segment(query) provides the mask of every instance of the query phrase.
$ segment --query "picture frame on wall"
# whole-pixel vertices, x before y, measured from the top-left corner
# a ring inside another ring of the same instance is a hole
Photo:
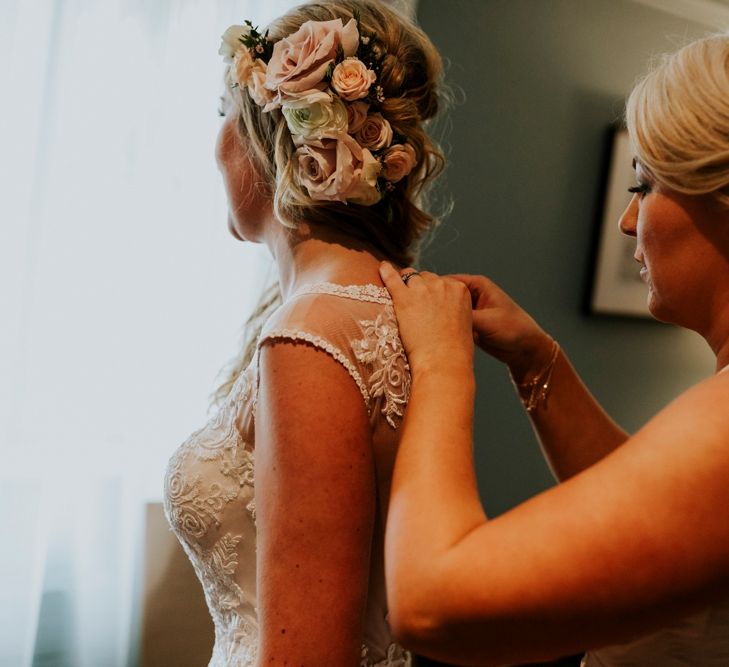
[[[648,288],[640,276],[640,266],[634,259],[636,240],[623,234],[618,229],[619,220],[632,196],[627,189],[637,183],[632,165],[633,156],[630,147],[627,130],[621,127],[614,127],[611,134],[607,175],[601,213],[598,219],[597,241],[588,310],[593,314],[598,314],[650,318],[647,302]]]

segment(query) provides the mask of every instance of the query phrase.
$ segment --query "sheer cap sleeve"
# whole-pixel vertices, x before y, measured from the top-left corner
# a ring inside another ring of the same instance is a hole
[[[391,299],[385,289],[372,285],[357,285],[343,286],[330,283],[322,283],[298,291],[271,317],[264,327],[258,342],[259,353],[263,345],[276,341],[285,341],[313,346],[330,356],[345,368],[361,394],[372,423],[382,419],[393,429],[399,428],[410,393],[410,373],[405,353],[400,339]]]

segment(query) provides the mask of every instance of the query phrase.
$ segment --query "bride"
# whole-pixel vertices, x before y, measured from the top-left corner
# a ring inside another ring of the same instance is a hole
[[[413,263],[419,242],[435,221],[422,207],[424,191],[443,166],[443,156],[425,132],[424,123],[435,115],[439,104],[440,58],[427,37],[403,17],[374,0],[320,1],[294,9],[260,32],[249,23],[226,30],[220,52],[227,62],[223,121],[216,154],[229,197],[229,229],[236,239],[267,244],[278,267],[280,298],[269,299],[257,320],[263,322],[229,383],[215,418],[194,434],[172,455],[165,479],[165,512],[201,580],[216,632],[210,667],[266,665],[391,667],[411,665],[410,655],[393,642],[387,622],[383,560],[383,531],[399,428],[409,395],[410,375],[388,292],[384,289],[377,269],[382,258],[402,267]]]

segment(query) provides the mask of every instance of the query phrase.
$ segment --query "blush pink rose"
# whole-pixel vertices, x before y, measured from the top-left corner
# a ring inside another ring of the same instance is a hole
[[[359,37],[356,22],[353,18],[345,26],[340,18],[329,21],[306,21],[297,32],[275,43],[267,71],[266,86],[269,90],[277,91],[279,100],[316,88],[322,81],[329,66],[334,63],[340,45],[345,57],[354,55],[358,47]]]
[[[346,101],[353,101],[366,97],[370,87],[376,80],[376,73],[372,70],[368,69],[364,63],[355,57],[348,57],[335,66],[332,75],[331,84],[335,91]]]
[[[369,106],[367,102],[357,101],[347,105],[348,123],[348,131],[350,134],[354,134],[359,131],[367,117]]]
[[[410,173],[417,163],[416,154],[411,144],[393,144],[384,154],[382,158],[383,170],[383,177],[390,182],[395,183],[399,181]]]
[[[388,121],[379,113],[374,113],[368,115],[360,128],[355,134],[357,141],[364,147],[375,151],[389,146],[393,137],[392,129]]]
[[[317,140],[304,144],[296,140],[299,146],[294,155],[297,162],[299,180],[313,200],[335,201],[368,204],[379,201],[380,194],[376,186],[381,166],[378,161],[368,150],[364,149],[348,134],[338,134],[323,137]]]

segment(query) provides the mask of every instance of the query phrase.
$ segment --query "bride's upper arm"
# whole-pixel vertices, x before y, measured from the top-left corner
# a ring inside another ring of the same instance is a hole
[[[333,665],[358,664],[369,568],[369,553],[375,509],[375,482],[368,414],[360,391],[344,367],[331,356],[308,344],[289,341],[269,341],[261,347],[259,363],[260,378],[256,416],[256,472],[258,604],[261,638],[259,659],[266,664],[271,660],[301,664]]]

